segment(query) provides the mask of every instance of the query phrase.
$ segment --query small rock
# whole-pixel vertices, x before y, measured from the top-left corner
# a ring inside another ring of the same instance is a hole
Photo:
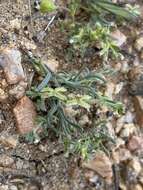
[[[19,51],[16,49],[8,49],[8,48],[3,50],[0,56],[0,65],[4,70],[6,77],[8,83],[11,84],[15,84],[22,80],[25,80],[25,77],[23,69],[21,63],[21,55],[20,51]]]
[[[93,171],[89,171],[89,170],[85,172],[84,175],[88,182],[89,181],[91,181],[89,180],[95,176],[95,172]]]
[[[18,190],[18,189],[15,185],[11,185],[9,190]]]
[[[120,164],[118,163],[126,161],[130,159],[131,159],[132,156],[131,155],[130,151],[127,149],[123,148],[119,148],[118,150],[112,152],[112,157],[115,163]]]
[[[57,72],[57,70],[59,66],[59,62],[55,59],[54,58],[52,59],[45,59],[47,58],[44,59],[43,57],[42,62],[42,63],[48,66],[51,70],[51,71],[56,72]]]
[[[133,123],[134,117],[133,113],[132,113],[129,111],[127,111],[126,115],[125,113],[125,118],[124,122],[127,123]]]
[[[96,190],[97,189],[102,189],[103,184],[103,180],[101,179],[102,178],[97,175],[94,175],[96,174],[92,171],[89,171],[85,173],[85,177],[88,181],[89,183],[94,184]]]
[[[137,124],[141,127],[143,127],[143,97],[137,96],[135,96],[133,100],[134,100],[134,106],[136,114],[136,118]]]
[[[33,130],[33,128],[34,130],[36,126],[35,124],[36,114],[35,107],[33,103],[28,97],[24,96],[21,100],[19,100],[16,106],[13,111],[14,111],[14,114],[16,118],[18,131],[22,134],[26,134]]]
[[[131,68],[128,74],[128,78],[129,78],[131,82],[134,82],[134,80],[141,80],[143,75],[143,66],[141,65],[137,66],[132,67],[132,70]]]
[[[20,30],[21,26],[21,21],[17,18],[15,19],[10,21],[10,24],[11,28],[15,29]]]
[[[138,176],[141,171],[142,169],[141,163],[140,165],[139,159],[135,157],[136,158],[134,158],[130,161],[129,165],[134,171]]]
[[[91,177],[89,181],[92,183],[97,184],[98,180],[98,176],[96,175],[95,174],[92,178]]]
[[[133,190],[143,190],[142,186],[139,184],[135,185],[130,189]]]
[[[13,165],[14,163],[14,162],[13,158],[10,157],[4,154],[0,156],[0,166],[3,167],[9,167]]]
[[[120,133],[120,137],[124,138],[128,138],[129,136],[135,132],[136,132],[136,126],[132,123],[128,123],[130,124],[124,124],[123,128]]]
[[[10,148],[15,148],[17,144],[18,140],[17,136],[10,136],[1,134],[0,139],[0,143]]]
[[[47,146],[45,146],[41,144],[39,144],[39,150],[41,150],[43,152],[47,152]]]
[[[141,95],[142,97],[143,93],[143,66],[139,65],[141,66],[136,66],[131,69],[128,73],[128,77],[130,81],[130,87],[129,92],[133,95],[138,95],[136,96]]]
[[[17,85],[13,88],[14,89],[9,90],[9,94],[13,96],[17,99],[18,99],[22,98],[25,94],[26,89],[27,85],[27,83],[23,81],[22,81]]]
[[[27,188],[27,190],[37,190],[42,189],[38,186],[40,185],[33,184],[29,184]],[[64,189],[67,190],[69,189]]]
[[[123,60],[125,61],[122,61],[122,64],[121,71],[124,75],[125,74],[129,72],[129,67],[130,69],[129,64],[127,60]]]
[[[110,83],[107,83],[106,87],[105,96],[107,96],[111,98],[112,99],[114,97],[112,97],[114,93],[115,88],[115,84],[112,82],[108,82]]]
[[[0,190],[9,190],[9,189],[8,185],[1,185],[0,188]]]
[[[96,172],[104,178],[105,178],[105,180],[109,183],[111,183],[113,174],[112,171],[112,164],[110,160],[105,154],[105,153],[100,152],[98,153],[97,153],[95,157],[92,159],[88,161],[83,163],[83,167],[91,170]]]
[[[140,60],[138,56],[135,56],[133,63],[134,67],[136,67],[140,65]],[[141,51],[140,58],[142,59],[143,58],[142,55],[143,57],[142,53],[143,51]]]
[[[115,150],[121,147],[122,145],[122,148],[125,144],[125,142],[122,138],[118,137],[120,138],[117,138],[116,143],[116,145],[114,149]]]
[[[132,136],[127,145],[127,146],[130,151],[143,150],[143,138],[138,136]]]
[[[76,111],[72,106],[68,106],[64,108],[66,109],[64,110],[66,114],[70,117],[75,117],[78,113],[77,109]]]
[[[36,45],[33,41],[31,41],[26,38],[25,38],[21,41],[21,45],[26,48],[26,49],[30,51],[31,50],[36,50],[37,46]]]
[[[121,31],[117,30],[116,30],[112,32],[111,35],[111,36],[115,42],[118,47],[122,46],[122,45],[126,42],[127,38]]]
[[[111,136],[114,140],[115,136],[115,132],[111,122],[107,122],[106,125],[106,126],[108,130],[109,135],[110,133],[110,138]]]
[[[114,67],[116,71],[120,71],[122,67],[122,64],[119,62],[113,65],[113,67]]]
[[[141,50],[143,47],[143,36],[142,36],[138,38],[135,43],[135,47],[138,51],[142,51]]]
[[[116,127],[115,132],[118,134],[120,132],[124,125],[125,120],[125,116],[123,116],[119,118],[116,123]]]
[[[1,82],[2,87],[5,88],[8,86],[8,85],[5,79],[2,79]]]
[[[0,102],[4,102],[8,97],[8,96],[3,89],[0,88]]]
[[[120,190],[127,190],[127,186],[123,183],[121,183],[119,184]]]
[[[116,85],[115,89],[114,94],[119,94],[122,89],[124,85],[124,82],[121,82],[117,84]]]
[[[137,183],[138,173],[136,173],[134,169],[128,165],[127,164],[126,162],[126,166],[127,166],[125,170],[123,172],[125,173],[123,173],[126,178],[126,179],[128,183],[129,184],[133,184]]]
[[[87,115],[83,115],[80,119],[79,121],[79,125],[84,127],[88,124],[90,123],[89,117]]]

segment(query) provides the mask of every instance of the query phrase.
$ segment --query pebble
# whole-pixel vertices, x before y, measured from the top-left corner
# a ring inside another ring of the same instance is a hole
[[[41,62],[47,66],[49,68],[50,68],[51,71],[56,72],[57,72],[57,70],[59,66],[59,62],[54,58],[49,59],[43,58],[42,57]]]
[[[133,112],[127,111],[125,115],[125,117],[124,122],[127,123],[133,123],[134,119],[134,114],[132,113]]]
[[[8,86],[8,85],[5,79],[2,79],[1,82],[2,87],[5,88]]]
[[[21,26],[21,20],[17,18],[15,19],[10,21],[10,24],[11,28],[15,29],[20,30]]]
[[[128,73],[130,68],[129,65],[129,63],[125,60],[123,61],[122,62],[121,72],[124,74]]]
[[[125,116],[121,116],[117,121],[116,124],[116,128],[115,131],[117,135],[119,132],[120,132],[124,125],[125,120]]]
[[[0,55],[0,65],[3,69],[6,76],[6,79],[9,84],[15,84],[22,80],[25,80],[25,76],[21,63],[21,54],[19,50],[15,49],[13,49],[7,48],[3,50]]]
[[[0,166],[3,167],[11,167],[14,163],[14,162],[13,158],[10,157],[4,154],[0,155]]]
[[[138,150],[143,151],[143,137],[136,136],[132,136],[127,145],[127,146],[130,151],[134,151]]]
[[[97,175],[95,175],[95,172],[91,171],[86,171],[85,173],[85,177],[89,183],[93,184],[95,187],[95,189],[102,189],[103,183],[104,182],[100,179],[102,178]]]
[[[36,50],[37,48],[36,44],[32,41],[31,41],[26,38],[25,38],[21,41],[21,45],[27,49],[27,50],[31,51],[32,50]]]
[[[17,128],[20,134],[26,134],[33,130],[36,126],[35,122],[36,116],[37,115],[35,109],[35,107],[32,101],[26,96],[25,96],[21,99],[20,99],[13,110],[16,120],[17,124]]]
[[[142,169],[142,167],[140,163],[138,158],[136,157],[135,157],[130,161],[129,165],[134,171],[138,176],[141,171]]]
[[[142,186],[139,184],[135,185],[130,189],[133,190],[143,190]]]
[[[11,185],[9,189],[10,190],[18,190],[18,189],[15,185]]]
[[[121,147],[122,145],[122,148],[125,144],[125,142],[122,138],[118,137],[116,141],[116,144],[114,150],[115,150]]]
[[[101,152],[97,152],[94,158],[86,162],[83,162],[83,168],[86,168],[96,172],[105,179],[107,183],[111,183],[113,174],[112,171],[112,163],[110,159],[104,154],[106,153]]]
[[[124,124],[123,128],[120,133],[120,137],[124,138],[128,138],[129,136],[135,132],[136,132],[136,126],[132,123],[128,123],[130,124]]]
[[[9,90],[9,94],[13,96],[17,99],[18,99],[22,98],[25,94],[26,89],[27,85],[27,83],[23,81],[20,82],[20,83],[13,88]]]
[[[141,36],[136,40],[135,45],[136,50],[141,51],[141,50],[143,47],[143,36]]]
[[[124,82],[119,82],[121,83],[116,84],[114,94],[119,94],[122,89],[124,85]]]
[[[78,113],[78,111],[74,109],[73,108],[72,106],[68,106],[66,107],[65,108],[65,112],[68,116],[73,117],[75,117]]]
[[[18,137],[16,135],[12,136],[12,135],[1,134],[0,137],[0,143],[4,145],[9,148],[15,148],[18,142]]]
[[[88,123],[89,125],[90,121],[88,115],[83,115],[80,119],[79,121],[79,125],[83,127],[85,127]]]
[[[123,183],[121,183],[119,184],[120,190],[127,190],[127,186]]]
[[[116,30],[112,32],[111,35],[111,36],[115,42],[118,47],[120,47],[124,44],[126,43],[127,38],[120,30]]]
[[[1,185],[0,188],[0,190],[9,190],[9,189],[8,185]]]
[[[107,96],[111,98],[112,100],[113,98],[114,91],[115,89],[115,84],[112,82],[108,82],[110,83],[107,83],[105,92],[105,96]]]
[[[130,159],[131,159],[132,156],[131,155],[130,151],[128,149],[124,148],[121,148],[117,149],[118,150],[112,152],[112,157],[115,163],[120,164],[118,163],[126,161]]]
[[[7,93],[5,93],[5,92],[1,87],[0,90],[0,102],[5,102],[5,101],[8,97]]]

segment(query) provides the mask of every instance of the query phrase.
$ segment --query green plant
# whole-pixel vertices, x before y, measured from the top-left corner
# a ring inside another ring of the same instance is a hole
[[[137,5],[131,6],[133,5],[127,4],[126,7],[130,12],[130,14],[131,12],[133,16],[134,15],[136,17],[140,15],[139,6]]]
[[[71,0],[71,1],[69,4],[69,10],[71,15],[74,21],[75,19],[75,18],[80,11],[84,11],[85,12],[85,16],[89,18],[87,22],[89,22],[89,20],[98,21],[104,23],[109,24],[108,20],[106,19],[107,17],[107,15],[114,15],[118,17],[124,18],[125,19],[129,19],[134,18],[134,15],[128,10],[114,3],[110,0]],[[109,18],[110,20],[110,17]]]
[[[84,131],[80,133],[78,137],[72,138],[74,139],[66,138],[64,139],[64,143],[66,150],[67,155],[70,154],[76,154],[74,153],[81,155],[83,159],[88,159],[91,154],[95,153],[95,151],[100,150],[102,150],[108,153],[108,149],[105,144],[108,142],[110,142],[114,144],[116,141],[115,137],[111,137],[111,136],[108,131],[108,129],[106,126],[106,121],[103,121],[97,124],[96,122],[96,127],[93,127],[87,131]]]
[[[109,57],[117,58],[121,57],[120,49],[117,45],[113,40],[110,35],[111,28],[115,25],[116,18],[121,19],[125,19],[129,20],[134,18],[139,15],[139,13],[136,6],[134,7],[128,4],[127,8],[120,6],[116,3],[114,3],[110,0],[70,0],[66,9],[68,13],[68,17],[65,21],[65,25],[69,32],[69,36],[70,40],[69,41],[72,46],[73,50],[78,51],[84,57],[88,48],[98,48],[100,53],[98,54],[103,57],[106,62]],[[49,12],[53,11],[57,8],[58,11],[62,7],[56,7],[53,0],[41,0],[41,12]],[[70,47],[68,55],[74,54]]]
[[[120,49],[115,42],[111,37],[111,32],[112,26],[115,26],[116,20],[115,18],[120,19],[125,19],[129,20],[134,18],[138,16],[138,11],[136,7],[133,7],[129,4],[127,9],[118,5],[109,0],[71,0],[69,4],[69,13],[71,17],[71,21],[68,22],[70,23],[67,28],[69,27],[70,44],[72,45],[73,49],[80,52],[83,57],[88,49],[89,48],[98,48],[99,50],[99,54],[103,57],[105,61],[107,61],[109,57],[118,58],[122,56],[120,52]]]
[[[66,111],[66,108],[71,108],[74,110],[82,110],[86,111],[88,113],[91,107],[95,105],[98,107],[103,104],[108,106],[118,112],[122,112],[122,104],[109,99],[109,98],[103,96],[101,91],[99,91],[99,87],[103,89],[106,84],[105,76],[113,71],[103,70],[98,73],[94,71],[89,71],[88,69],[82,70],[79,72],[65,72],[55,73],[51,72],[49,68],[44,65],[38,60],[30,56],[30,60],[31,60],[36,71],[43,77],[43,81],[36,87],[32,87],[27,93],[36,103],[38,111],[40,115],[37,119],[38,126],[43,128],[44,135],[48,135],[52,132],[63,141],[67,146],[71,147],[77,143],[80,154],[81,152],[85,159],[90,151],[91,152],[92,143],[94,143],[92,150],[96,147],[100,148],[99,143],[100,139],[104,139],[100,135],[97,139],[98,134],[90,135],[93,133],[86,133],[82,127],[78,123],[75,118],[70,116]],[[27,139],[32,140],[37,138],[40,139],[38,135],[35,137],[35,131],[27,136]],[[96,124],[94,123],[92,127],[96,129]],[[100,126],[103,127],[103,125]]]
[[[54,0],[41,0],[40,7],[40,11],[43,13],[47,13],[55,11],[57,7],[56,6],[53,1]]]
[[[78,30],[74,30],[74,31],[70,40],[70,42],[73,46],[73,48],[80,51],[83,56],[88,48],[93,48],[98,47],[100,50],[100,55],[103,56],[104,60],[107,60],[109,56],[109,52],[110,53],[112,57],[116,58],[120,56],[121,56],[119,48],[116,44],[112,39],[110,33],[110,28],[107,26],[103,26],[99,23],[96,23],[96,26],[94,27],[90,25],[79,27]]]

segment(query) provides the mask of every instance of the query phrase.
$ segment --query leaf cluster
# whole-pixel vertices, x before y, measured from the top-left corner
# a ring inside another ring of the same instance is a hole
[[[69,12],[71,17],[71,21],[69,25],[69,29],[70,43],[77,52],[78,49],[82,56],[84,56],[89,47],[90,48],[98,48],[101,56],[107,61],[109,57],[116,58],[122,57],[121,56],[120,49],[115,42],[111,37],[111,31],[113,26],[116,26],[116,21],[123,20],[132,20],[137,17],[139,13],[136,7],[129,5],[125,8],[109,0],[71,0],[69,4]]]
[[[49,135],[52,132],[63,141],[69,148],[70,153],[75,149],[75,152],[80,152],[85,159],[90,151],[97,147],[99,148],[101,144],[99,141],[105,139],[102,133],[100,137],[99,133],[91,135],[93,133],[85,133],[84,129],[79,125],[75,118],[70,116],[66,111],[66,108],[71,108],[77,110],[80,114],[80,110],[84,110],[88,113],[93,105],[101,106],[105,105],[117,112],[122,112],[122,105],[120,102],[116,102],[105,96],[103,94],[99,89],[106,85],[106,80],[105,76],[112,73],[112,71],[106,70],[101,71],[98,73],[87,69],[76,72],[65,72],[53,73],[49,68],[44,65],[38,60],[34,58],[30,58],[36,71],[40,74],[43,78],[42,82],[36,87],[32,87],[27,93],[36,103],[39,114],[37,121],[39,127],[42,127],[45,136]],[[32,136],[36,133],[31,133],[28,137],[31,139],[36,139]],[[96,129],[96,124],[91,127]],[[71,151],[71,145],[74,149]],[[37,134],[36,134],[36,138],[39,138]],[[79,147],[74,147],[76,145]]]

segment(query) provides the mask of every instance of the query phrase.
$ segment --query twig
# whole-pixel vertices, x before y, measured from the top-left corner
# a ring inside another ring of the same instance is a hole
[[[48,24],[44,30],[46,33],[47,30],[54,20],[57,14],[55,14],[51,19]]]
[[[41,42],[42,42],[46,35],[46,31],[47,31],[49,27],[52,23],[54,20],[56,16],[56,13],[51,19],[44,30],[39,33],[39,36],[37,36],[38,41]]]

